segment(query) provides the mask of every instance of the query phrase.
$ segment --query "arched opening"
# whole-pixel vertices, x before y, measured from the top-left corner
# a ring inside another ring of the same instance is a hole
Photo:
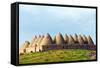
[[[40,52],[41,52],[40,48],[39,51]]]
[[[30,52],[33,53],[33,51]]]

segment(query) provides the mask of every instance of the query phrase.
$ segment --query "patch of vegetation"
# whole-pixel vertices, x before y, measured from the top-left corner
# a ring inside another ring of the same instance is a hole
[[[34,63],[43,63],[54,62],[58,62],[71,61],[85,60],[94,60],[95,58],[90,59],[92,58],[88,55],[92,52],[96,52],[94,51],[82,49],[64,49],[62,50],[52,50],[44,52],[42,52],[30,53],[26,54],[28,53],[20,55],[19,58],[19,64],[23,64]]]

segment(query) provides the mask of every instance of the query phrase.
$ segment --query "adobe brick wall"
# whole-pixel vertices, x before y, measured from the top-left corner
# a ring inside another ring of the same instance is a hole
[[[86,44],[80,45],[78,44],[74,45],[76,44],[72,45],[65,44],[59,45],[54,44],[50,45],[42,46],[43,50],[42,48],[42,51],[54,50],[63,49],[83,49],[92,50],[96,50],[96,45],[90,45]]]

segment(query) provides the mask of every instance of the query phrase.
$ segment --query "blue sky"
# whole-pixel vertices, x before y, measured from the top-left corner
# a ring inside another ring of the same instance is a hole
[[[94,40],[96,40],[95,35],[96,30],[95,29],[96,23],[95,25],[96,21],[95,14],[96,16],[96,11],[95,9],[83,8],[67,7],[61,7],[53,6],[55,7],[50,6],[46,6],[32,5],[20,5],[19,8],[19,46],[21,46],[26,40],[31,41],[34,35],[39,35],[40,33],[40,35],[48,33],[52,36],[54,36],[59,32],[60,32],[64,35],[65,33],[73,35],[76,33],[77,34],[85,34],[86,36],[90,35],[92,38],[95,44],[96,41]]]

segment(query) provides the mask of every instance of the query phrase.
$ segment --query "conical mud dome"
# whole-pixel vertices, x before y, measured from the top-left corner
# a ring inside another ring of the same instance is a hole
[[[78,41],[78,37],[76,33],[73,37],[75,44],[76,44],[80,43]]]
[[[44,37],[43,40],[42,40],[40,45],[48,45],[53,43],[52,40],[51,36],[47,33]]]
[[[31,45],[33,45],[35,40],[36,40],[37,36],[34,36],[30,44]]]
[[[70,35],[68,35],[69,41],[68,39],[68,44],[74,44],[74,40],[72,36]]]
[[[84,44],[84,41],[82,36],[80,35],[78,35],[78,40],[79,44]]]
[[[60,34],[62,33],[58,33],[56,36],[55,40],[57,45],[64,44],[64,40],[62,35]]]
[[[39,35],[38,39],[37,39],[35,44],[38,46],[39,44],[40,38],[41,40],[41,35]]]
[[[25,41],[25,42],[22,46],[23,49],[28,48],[30,44],[30,42],[29,41]]]
[[[92,36],[88,36],[87,38],[88,42],[88,44],[92,44],[93,46],[94,43],[91,37]]]
[[[64,40],[67,45],[68,42],[68,37],[66,33],[64,36]]]
[[[42,40],[44,37],[44,35],[42,35],[38,40],[37,45],[39,46],[40,45]]]
[[[84,44],[88,44],[88,41],[86,36],[84,34],[83,36]]]
[[[37,45],[38,39],[39,41],[40,36],[38,37],[37,37],[32,45],[33,46]]]

